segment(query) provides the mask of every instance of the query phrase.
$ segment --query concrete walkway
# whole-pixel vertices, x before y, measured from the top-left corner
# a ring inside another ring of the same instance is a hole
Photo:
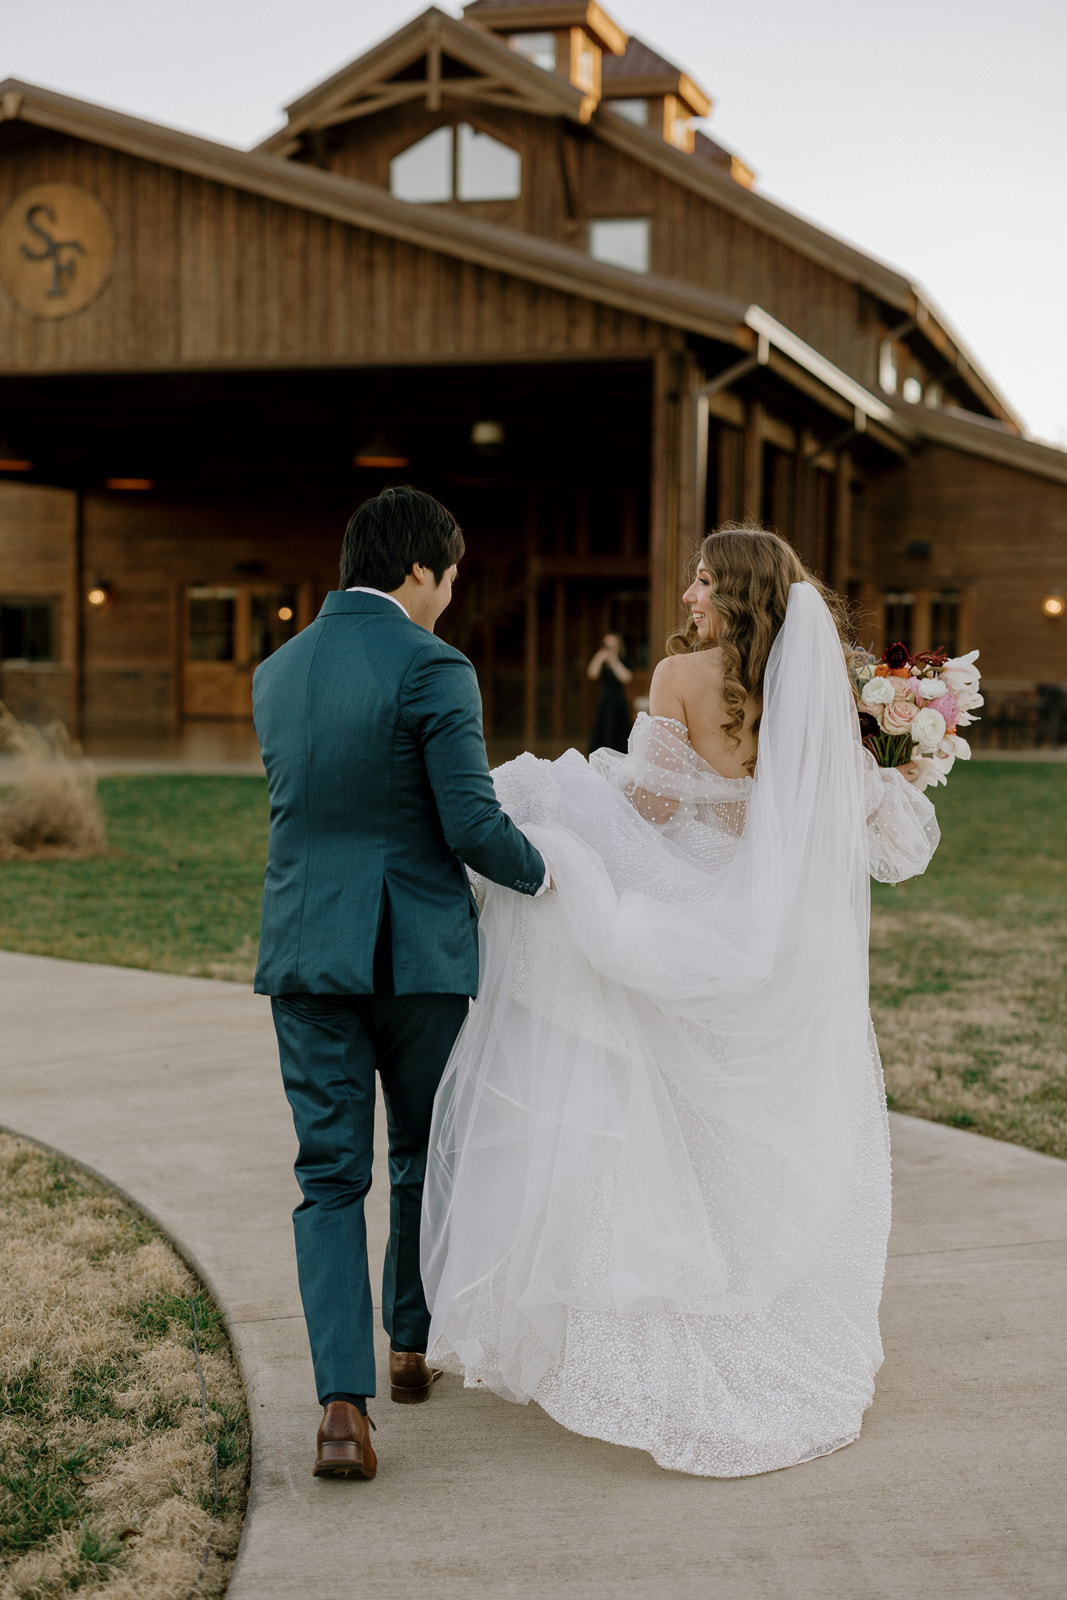
[[[373,1407],[381,1466],[375,1483],[316,1482],[309,1476],[317,1412],[297,1291],[291,1233],[293,1133],[278,1078],[268,1003],[234,985],[0,953],[0,1123],[76,1157],[128,1193],[171,1234],[224,1306],[246,1380],[254,1433],[253,1494],[230,1600],[493,1600],[561,1595],[584,1600],[978,1600],[1061,1600],[1067,1590],[1067,1520],[1062,1512],[1067,1354],[1067,1163],[915,1120],[894,1117],[896,1210],[883,1322],[888,1357],[860,1442],[832,1457],[762,1478],[700,1481],[661,1471],[646,1455],[570,1436],[534,1407],[518,1408],[444,1378],[430,1406],[403,1409],[380,1397]],[[371,1194],[370,1225],[379,1257],[386,1228],[384,1171]]]

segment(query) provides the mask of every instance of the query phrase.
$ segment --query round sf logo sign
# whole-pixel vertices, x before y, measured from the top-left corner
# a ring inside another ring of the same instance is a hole
[[[57,319],[80,312],[104,290],[110,277],[115,245],[114,232],[109,214],[93,193],[69,183],[41,183],[21,193],[0,216],[0,281],[18,307],[36,318]]]

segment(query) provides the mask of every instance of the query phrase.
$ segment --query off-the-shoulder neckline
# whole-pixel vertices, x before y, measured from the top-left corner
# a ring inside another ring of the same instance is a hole
[[[650,722],[668,724],[671,728],[680,730],[681,734],[695,759],[702,763],[704,767],[720,781],[726,783],[750,786],[753,780],[748,776],[738,778],[723,774],[698,752],[692,744],[688,726],[679,719],[660,715],[653,716],[649,713],[642,713]]]

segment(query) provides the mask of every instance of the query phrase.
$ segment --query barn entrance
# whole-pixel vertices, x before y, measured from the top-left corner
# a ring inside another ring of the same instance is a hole
[[[437,496],[458,518],[468,543],[454,599],[438,631],[470,656],[481,679],[488,739],[546,750],[585,740],[598,692],[584,677],[585,666],[606,630],[623,632],[640,694],[649,651],[651,363],[647,360],[483,366],[74,377],[0,381],[0,409],[17,406],[29,482],[73,491],[61,565],[64,596],[49,575],[48,603],[73,611],[78,626],[55,631],[54,652],[69,658],[74,725],[95,747],[112,726],[153,735],[191,723],[248,721],[254,666],[313,618],[336,577],[345,521],[356,505],[389,483],[408,481]],[[37,579],[27,562],[11,592],[34,599]]]

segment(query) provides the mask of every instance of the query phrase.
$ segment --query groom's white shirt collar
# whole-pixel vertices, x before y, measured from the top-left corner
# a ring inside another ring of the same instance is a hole
[[[410,615],[405,607],[395,596],[375,588],[363,586],[351,586],[346,592],[371,594],[388,599],[400,609],[410,621]]]

